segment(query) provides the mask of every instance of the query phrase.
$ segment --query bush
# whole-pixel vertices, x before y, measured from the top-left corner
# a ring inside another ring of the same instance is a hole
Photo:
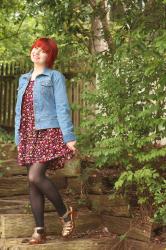
[[[130,44],[127,38],[117,49],[113,58],[108,54],[101,55],[101,54],[96,55],[93,65],[97,73],[96,89],[92,91],[85,89],[83,96],[87,103],[86,109],[84,109],[83,117],[87,117],[82,120],[81,127],[83,128],[82,141],[82,152],[95,158],[97,167],[101,168],[113,166],[120,170],[121,174],[115,184],[115,192],[128,195],[134,187],[136,196],[140,205],[151,211],[154,219],[158,221],[166,222],[166,182],[165,178],[166,156],[166,146],[161,144],[161,139],[166,138],[166,73],[165,75],[166,65],[164,55],[166,40],[166,31],[158,33],[150,40],[149,33],[137,29],[137,32],[130,33]]]

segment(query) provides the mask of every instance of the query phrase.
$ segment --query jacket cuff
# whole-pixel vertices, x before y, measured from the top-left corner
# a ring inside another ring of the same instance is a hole
[[[77,139],[76,135],[73,133],[69,133],[65,135],[63,135],[64,144],[65,143],[66,143],[70,141],[76,141]]]

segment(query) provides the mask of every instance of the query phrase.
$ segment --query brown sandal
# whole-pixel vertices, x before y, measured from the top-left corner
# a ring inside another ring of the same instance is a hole
[[[43,227],[35,227],[34,230],[34,232],[31,239],[29,240],[29,244],[41,244],[45,243],[47,239],[46,240],[46,235],[45,228]]]
[[[69,210],[67,207],[67,211],[63,216],[59,217],[61,221],[63,227],[62,234],[63,237],[67,237],[72,234],[75,228],[75,225],[74,218],[77,214],[77,212],[73,210],[74,209],[70,206],[69,205]],[[70,220],[66,221],[65,222],[65,217],[66,219],[69,215]]]

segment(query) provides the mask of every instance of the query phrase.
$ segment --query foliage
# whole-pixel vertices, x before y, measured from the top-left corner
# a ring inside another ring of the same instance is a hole
[[[34,0],[17,1],[13,0],[9,2],[4,0],[0,4],[0,14],[1,20],[0,31],[0,41],[1,47],[0,49],[1,61],[5,61],[9,62],[17,60],[30,62],[29,53],[30,47],[36,39],[43,36],[55,38],[58,44],[59,52],[58,61],[55,63],[64,63],[67,65],[71,60],[75,62],[82,55],[88,52],[87,48],[88,44],[88,36],[90,36],[89,25],[90,27],[90,13],[91,9],[87,5],[75,0],[69,1],[59,1],[49,0],[51,1],[39,0],[34,2]]]
[[[134,191],[140,206],[148,209],[149,215],[153,215],[153,219],[166,223],[166,182],[165,178],[166,156],[166,146],[161,144],[160,140],[166,138],[166,76],[165,72],[166,66],[165,58],[166,46],[166,33],[162,26],[162,19],[157,28],[147,25],[145,17],[142,23],[130,30],[122,29],[122,18],[121,21],[120,36],[115,34],[114,39],[116,46],[116,52],[113,57],[108,53],[98,54],[92,58],[94,68],[97,73],[97,86],[95,90],[85,90],[83,96],[87,103],[87,107],[84,111],[83,116],[91,119],[84,118],[81,125],[82,129],[82,153],[87,154],[95,159],[97,168],[105,168],[116,167],[121,173],[115,184],[115,192],[127,195]],[[162,11],[160,8],[158,14]]]

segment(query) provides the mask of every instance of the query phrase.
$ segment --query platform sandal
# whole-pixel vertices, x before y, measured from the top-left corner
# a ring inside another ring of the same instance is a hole
[[[62,235],[63,237],[67,237],[72,234],[75,228],[75,223],[74,219],[76,218],[74,218],[77,214],[77,212],[73,210],[73,209],[70,205],[68,209],[67,207],[67,211],[63,216],[59,217],[63,227],[62,231]]]
[[[29,239],[29,244],[43,244],[45,243],[47,239],[46,240],[46,235],[45,228],[43,227],[35,227],[34,230],[34,232],[30,240]]]

